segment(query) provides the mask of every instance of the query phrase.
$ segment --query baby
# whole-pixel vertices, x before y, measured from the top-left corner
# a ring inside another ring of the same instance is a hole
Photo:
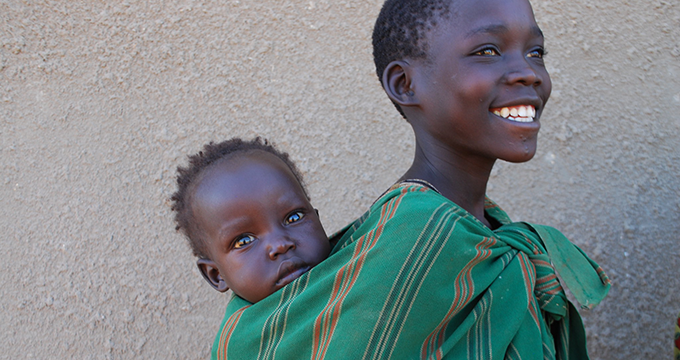
[[[237,295],[252,303],[258,302],[299,277],[324,260],[330,254],[331,246],[320,221],[317,210],[312,207],[299,172],[286,153],[279,152],[271,145],[259,138],[249,141],[236,138],[216,144],[212,142],[204,146],[203,150],[189,157],[189,167],[178,167],[177,190],[171,198],[177,227],[188,239],[194,254],[198,257],[197,265],[205,280],[218,291],[224,292],[230,289]]]

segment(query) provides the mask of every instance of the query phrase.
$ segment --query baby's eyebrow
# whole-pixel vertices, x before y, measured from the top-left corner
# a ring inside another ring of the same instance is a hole
[[[245,232],[245,229],[252,227],[252,218],[245,216],[237,216],[225,220],[222,225],[218,230],[218,236],[229,239],[235,234]]]
[[[489,34],[499,35],[505,33],[509,31],[508,27],[502,24],[495,24],[491,25],[488,25],[477,28],[470,31],[466,34],[465,39],[469,38],[479,34],[484,34],[491,33]],[[537,26],[532,26],[530,30],[532,35],[543,38],[544,36],[542,30]]]

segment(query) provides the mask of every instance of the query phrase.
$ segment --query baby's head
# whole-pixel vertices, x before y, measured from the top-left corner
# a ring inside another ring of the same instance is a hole
[[[172,197],[177,226],[188,238],[194,253],[198,258],[197,264],[203,276],[216,290],[223,292],[230,289],[236,294],[253,303],[261,300],[300,276],[327,257],[331,247],[316,211],[311,205],[299,172],[286,153],[282,153],[257,137],[252,141],[233,139],[217,144],[211,142],[199,153],[189,157],[189,167],[178,167],[178,190]]]
[[[376,22],[373,34],[374,59],[378,76],[385,91],[400,112],[413,126],[417,141],[438,142],[433,147],[448,148],[454,152],[510,161],[527,161],[535,152],[537,134],[540,127],[538,120],[551,92],[551,82],[543,62],[543,35],[536,23],[529,0],[386,0]]]

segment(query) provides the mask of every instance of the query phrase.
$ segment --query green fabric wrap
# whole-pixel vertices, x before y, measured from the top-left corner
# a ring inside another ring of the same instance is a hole
[[[578,313],[567,298],[555,272],[555,267],[582,306],[591,307],[600,302],[609,289],[609,280],[599,266],[555,229],[545,226],[511,222],[507,215],[489,199],[486,205],[487,215],[504,225],[492,231],[464,210],[427,187],[402,184],[387,192],[360,218],[331,238],[337,242],[330,257],[287,286],[254,305],[236,296],[229,302],[224,320],[213,347],[213,359],[577,359],[587,359],[584,329]]]

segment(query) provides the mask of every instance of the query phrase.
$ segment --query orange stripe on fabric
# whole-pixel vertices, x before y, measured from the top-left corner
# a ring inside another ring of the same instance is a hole
[[[525,253],[520,252],[518,255],[524,279],[527,298],[529,301],[529,305],[528,303],[530,313],[536,324],[540,329],[539,317],[536,310],[535,297],[533,296],[535,280],[535,269],[533,264]]]
[[[471,260],[464,270],[464,278],[469,286],[461,286],[465,291],[469,289],[463,301],[459,302],[455,309],[453,307],[447,315],[447,322],[439,325],[441,326],[436,344],[433,343],[433,347],[430,351],[436,351],[436,358],[439,360],[443,358],[443,354],[441,348],[445,339],[445,332],[446,326],[451,317],[461,309],[472,299],[472,295],[474,292],[474,283],[471,276],[471,272],[475,265],[488,258],[492,253],[487,249],[497,242],[492,238],[486,238],[476,246],[477,252],[476,259]],[[488,245],[483,247],[488,240],[493,240]],[[455,302],[460,299],[458,296]]]
[[[324,358],[329,344],[337,325],[338,319],[340,314],[341,306],[349,291],[353,286],[360,271],[365,261],[366,251],[370,250],[382,233],[382,224],[394,214],[394,207],[391,211],[387,211],[383,208],[381,212],[381,219],[378,227],[374,233],[369,233],[366,239],[362,242],[357,244],[353,258],[355,259],[354,264],[350,266],[347,272],[350,278],[343,276],[343,282],[339,285],[340,291],[336,291],[336,297],[333,302],[328,304],[325,311],[327,315],[328,311],[333,315],[324,322],[325,327],[323,336],[318,339],[322,346],[318,346],[318,350],[314,352],[315,356],[319,356],[319,358]],[[332,308],[328,309],[331,304]],[[369,246],[366,248],[363,246]],[[365,241],[367,239],[370,241]]]
[[[377,242],[382,234],[384,225],[387,221],[393,217],[405,194],[414,190],[411,188],[404,188],[398,196],[391,200],[381,208],[381,214],[376,228],[358,239],[351,259],[336,275],[331,296],[328,303],[315,321],[314,330],[312,359],[324,359],[338,323],[342,305],[347,295],[354,285],[363,266],[368,252]]]
[[[230,316],[230,318],[226,321],[224,326],[222,330],[220,340],[218,344],[220,347],[217,352],[217,356],[218,360],[227,360],[227,349],[229,340],[240,318],[245,310],[251,306],[249,305],[240,309]]]
[[[339,274],[336,275],[332,299],[326,306],[315,323],[315,330],[320,321],[323,317],[322,333],[315,331],[315,337],[313,349],[314,358],[324,358],[340,314],[340,306],[354,283],[361,267],[363,265],[361,249],[365,246],[365,243],[370,243],[373,241],[366,241],[368,238],[362,238],[357,241],[357,246],[352,258],[354,263],[350,262],[350,266],[342,268]],[[373,235],[369,238],[373,239]]]
[[[550,295],[556,295],[562,292],[564,290],[563,289],[555,277],[555,280],[540,286],[536,285],[535,291],[541,292]]]
[[[596,269],[596,271],[600,278],[603,283],[603,284],[607,285],[611,284],[611,281],[604,271],[599,265]]]
[[[545,283],[554,281],[557,278],[555,274],[554,273],[540,278],[536,280],[536,284],[543,284]]]
[[[548,262],[543,260],[537,259],[533,259],[532,261],[536,266],[540,266],[549,268],[553,269],[553,266]]]
[[[454,281],[455,287],[458,290],[451,307],[440,323],[426,339],[421,349],[421,358],[426,359],[428,353],[433,353],[436,359],[440,359],[444,356],[441,351],[441,346],[444,342],[445,328],[452,317],[463,307],[469,302],[474,292],[474,283],[471,276],[472,269],[479,263],[490,257],[491,253],[490,248],[496,244],[496,239],[485,237],[475,246],[476,252],[475,257],[469,261],[458,275]]]

